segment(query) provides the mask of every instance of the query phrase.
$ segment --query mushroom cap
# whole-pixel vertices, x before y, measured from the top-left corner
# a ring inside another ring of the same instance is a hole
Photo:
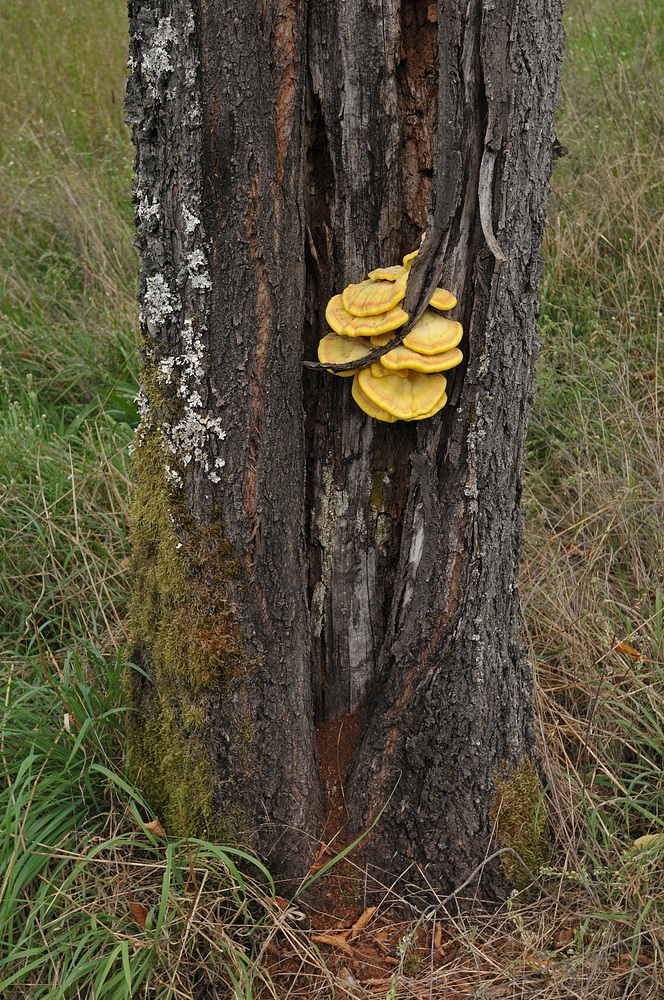
[[[417,256],[419,252],[419,248],[406,255],[403,259],[403,267],[408,270],[411,268],[412,262]]]
[[[428,355],[440,354],[457,346],[462,339],[463,331],[461,324],[438,315],[427,308],[420,319],[404,339],[402,344],[421,354]]]
[[[412,370],[425,373],[441,372],[452,368],[460,364],[463,359],[463,354],[457,347],[445,352],[428,356],[412,350],[402,344],[394,348],[379,359],[382,366],[389,371]]]
[[[427,413],[409,419],[414,420],[420,420],[427,419],[434,415],[446,405],[448,398],[445,392],[440,399]]]
[[[359,360],[365,357],[372,349],[370,342],[362,338],[351,339],[334,333],[330,333],[321,339],[318,345],[318,359],[323,364],[341,364]],[[335,372],[331,373],[345,378],[353,375],[360,369],[354,369],[343,372]]]
[[[389,343],[394,337],[394,333],[392,332],[376,335],[372,335],[370,339],[373,347],[382,347]]]
[[[373,281],[369,279],[357,284],[351,284],[342,292],[342,303],[345,309],[354,316],[363,317],[380,314],[391,310],[405,297],[408,272],[404,271],[402,275],[393,281]]]
[[[422,418],[430,413],[445,394],[446,380],[442,374],[422,374],[418,372],[404,371],[393,374],[384,369],[381,375],[375,369],[383,367],[374,363],[368,368],[364,368],[357,375],[358,384],[365,396],[388,413],[399,419],[406,420]]]
[[[408,314],[398,306],[379,314],[360,317],[353,315],[344,307],[341,294],[331,297],[326,310],[326,319],[331,328],[338,334],[345,337],[356,337],[376,335],[396,329],[406,323],[408,319]]]
[[[368,278],[373,281],[381,280],[394,281],[401,276],[405,269],[400,265],[395,265],[383,268],[377,268],[368,273]]]
[[[451,293],[443,288],[437,287],[434,292],[429,304],[433,307],[440,310],[448,310],[454,308],[457,303],[456,297]]]
[[[352,396],[359,407],[370,416],[385,422],[395,422],[398,418],[384,410],[384,409],[373,402],[362,390],[359,383],[357,374],[352,382]]]

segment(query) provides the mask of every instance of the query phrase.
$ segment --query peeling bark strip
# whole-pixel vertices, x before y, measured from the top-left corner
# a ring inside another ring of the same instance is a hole
[[[312,854],[324,811],[313,724],[355,713],[365,719],[345,792],[352,826],[362,830],[396,791],[367,848],[367,860],[396,874],[415,861],[423,879],[450,890],[486,856],[499,802],[512,801],[510,774],[536,798],[530,671],[520,637],[517,571],[522,526],[519,499],[526,424],[533,390],[537,291],[562,51],[562,0],[382,0],[273,0],[131,0],[132,68],[127,107],[137,147],[137,202],[144,329],[144,417],[138,437],[133,630],[136,660],[146,672],[132,690],[140,715],[132,737],[135,762],[156,771],[153,794],[172,821],[192,828],[210,822],[268,852],[281,870],[301,873],[310,838]],[[464,370],[449,377],[449,405],[430,421],[385,425],[363,415],[350,398],[348,381],[301,366],[315,355],[328,297],[379,264],[394,263],[415,246],[424,227],[428,239],[412,270],[406,306],[412,317],[440,283],[454,292],[464,330]],[[192,777],[195,799],[169,787],[168,759]],[[497,864],[481,877],[486,894],[504,893],[506,878]],[[510,845],[536,858],[542,829],[530,824],[532,844]],[[530,829],[527,824],[498,823],[498,830]]]

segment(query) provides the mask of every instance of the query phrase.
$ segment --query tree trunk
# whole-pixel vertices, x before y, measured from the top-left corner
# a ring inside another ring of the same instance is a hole
[[[521,642],[517,574],[522,525],[519,501],[526,423],[532,397],[539,257],[551,165],[562,43],[561,0],[343,2],[131,0],[131,70],[126,108],[137,148],[137,219],[141,257],[143,415],[135,455],[133,647],[131,754],[150,796],[171,826],[247,839],[284,871],[301,874],[318,841],[327,805],[314,736],[333,720],[360,739],[344,749],[353,757],[345,792],[351,829],[362,830],[389,804],[366,844],[366,860],[396,875],[414,864],[407,878],[448,888],[464,880],[490,851],[492,836],[535,866],[544,839],[531,702],[533,677]],[[386,425],[364,415],[351,399],[349,381],[301,367],[325,332],[324,309],[331,294],[415,248],[425,227],[429,235],[411,273],[405,309],[413,316],[441,283],[458,297],[465,363],[448,382],[449,405],[429,420]],[[483,870],[483,890],[499,896],[521,869],[495,861]]]

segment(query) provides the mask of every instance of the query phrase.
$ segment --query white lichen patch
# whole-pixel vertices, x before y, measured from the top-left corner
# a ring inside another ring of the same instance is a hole
[[[182,206],[182,214],[184,222],[185,234],[189,235],[193,234],[195,230],[201,223],[200,218],[184,204]]]
[[[149,402],[147,397],[142,388],[140,388],[135,398],[136,403],[139,416],[144,421],[148,416],[149,412]]]
[[[165,466],[165,477],[167,482],[173,487],[177,489],[183,487],[183,480],[181,474],[176,470],[172,468],[167,464]]]
[[[200,146],[201,105],[199,91],[197,45],[191,43],[197,27],[191,5],[186,4],[144,26],[136,43],[139,65],[133,69],[142,76],[142,96],[176,102],[180,112],[172,118],[180,123],[182,145],[174,156],[173,172],[177,179],[163,196],[154,187],[151,172],[138,173],[137,213],[145,272],[142,288],[142,322],[150,337],[143,346],[146,381],[152,405],[142,416],[135,441],[144,442],[147,434],[158,435],[165,455],[164,472],[169,485],[180,489],[191,474],[192,467],[210,483],[219,483],[225,463],[222,450],[226,432],[209,399],[215,400],[214,387],[210,384],[211,368],[205,344],[205,319],[209,313],[208,295],[212,285],[201,207]],[[156,136],[149,149],[162,156],[164,138]],[[180,218],[172,218],[175,207]],[[153,262],[159,262],[157,274]]]
[[[166,385],[170,383],[172,379],[176,361],[175,357],[169,356],[159,362],[157,378],[160,385]]]
[[[157,200],[151,199],[140,189],[136,191],[137,199],[137,214],[140,225],[151,231],[155,222],[159,222],[161,218],[161,208]]]
[[[168,16],[160,19],[156,29],[149,40],[148,44],[144,47],[142,55],[142,73],[147,80],[152,95],[156,96],[160,80],[168,73],[172,72],[173,68],[169,47],[177,42],[178,34],[172,22],[172,18]]]
[[[212,287],[211,282],[207,268],[207,260],[205,255],[201,249],[196,249],[187,255],[187,266],[190,280],[193,288],[202,289],[207,289]]]
[[[146,289],[142,299],[143,317],[151,334],[155,335],[160,327],[165,323],[167,318],[174,313],[174,299],[168,284],[162,274],[158,273],[146,278]]]
[[[183,403],[182,416],[173,423],[163,422],[160,428],[161,438],[166,451],[176,458],[179,466],[185,468],[192,462],[196,462],[210,481],[216,483],[220,481],[219,471],[225,466],[225,459],[218,456],[213,459],[211,454],[226,437],[221,419],[206,411],[200,390],[207,369],[206,358],[206,349],[200,334],[194,332],[192,321],[187,320],[182,331],[183,354],[163,359],[159,366],[158,379],[161,384],[174,383],[176,393]],[[182,486],[182,478],[170,464],[166,468],[167,479],[174,486]]]

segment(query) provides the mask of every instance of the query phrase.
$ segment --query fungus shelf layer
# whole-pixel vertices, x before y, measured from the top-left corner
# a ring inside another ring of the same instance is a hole
[[[385,347],[409,318],[400,305],[405,296],[410,268],[418,250],[404,256],[402,264],[372,270],[364,281],[349,285],[343,292],[332,297],[326,307],[326,319],[333,332],[323,337],[318,345],[318,359],[323,364],[330,365],[357,362],[357,367],[333,374],[353,376],[352,395],[358,406],[370,417],[386,422],[420,420],[430,418],[446,404],[446,379],[441,373],[459,365],[464,357],[458,346],[463,334],[462,324],[439,314],[457,305],[456,297],[446,289],[436,288],[425,312],[399,345],[372,363],[362,361],[374,347]]]

